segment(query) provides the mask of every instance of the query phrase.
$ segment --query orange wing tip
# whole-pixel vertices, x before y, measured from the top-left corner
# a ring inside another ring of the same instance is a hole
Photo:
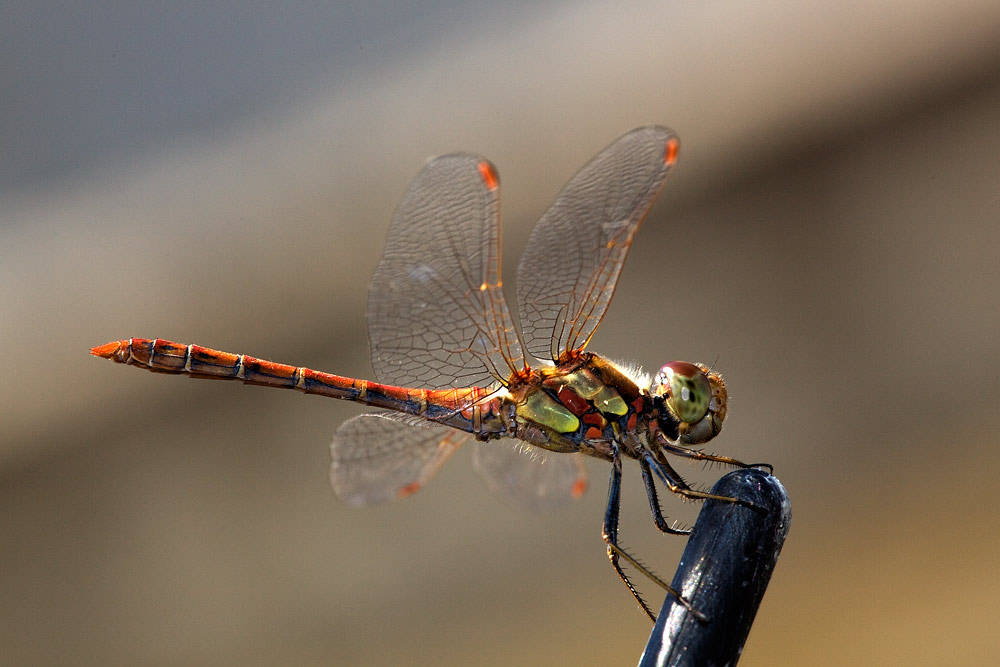
[[[679,150],[679,140],[675,137],[671,137],[666,144],[664,159],[667,166],[672,166],[676,161]]]
[[[499,177],[495,168],[490,162],[483,160],[478,163],[477,166],[481,179],[488,190],[496,190],[499,186]]]
[[[112,359],[121,348],[123,343],[127,343],[127,341],[114,341],[90,349],[90,354],[107,359]]]
[[[397,494],[397,498],[401,499],[409,496],[419,490],[422,486],[420,482],[412,482],[407,484],[400,489]]]

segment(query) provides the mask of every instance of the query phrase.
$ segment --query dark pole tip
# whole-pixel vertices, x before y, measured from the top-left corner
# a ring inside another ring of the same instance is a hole
[[[717,482],[711,493],[739,499],[739,504],[708,500],[699,515],[671,585],[706,619],[701,621],[670,594],[664,602],[640,662],[640,667],[671,665],[736,665],[788,531],[791,517],[791,507],[786,491],[777,478],[761,469],[749,468],[730,472]]]

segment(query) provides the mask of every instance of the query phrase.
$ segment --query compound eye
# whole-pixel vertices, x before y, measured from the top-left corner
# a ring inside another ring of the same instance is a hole
[[[661,368],[656,380],[659,385],[659,393],[664,396],[668,408],[680,421],[692,424],[702,419],[707,413],[712,395],[711,385],[705,373],[695,365],[685,362],[671,362]]]

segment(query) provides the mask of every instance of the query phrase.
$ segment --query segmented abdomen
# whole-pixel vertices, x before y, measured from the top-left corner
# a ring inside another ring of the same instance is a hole
[[[193,345],[186,345],[162,339],[132,338],[113,342],[91,349],[92,354],[120,363],[142,367],[154,372],[189,375],[196,378],[238,380],[248,384],[293,389],[308,393],[342,399],[419,416],[488,438],[503,434],[504,428],[499,418],[500,398],[487,398],[491,391],[478,387],[436,390],[400,387],[351,378]]]

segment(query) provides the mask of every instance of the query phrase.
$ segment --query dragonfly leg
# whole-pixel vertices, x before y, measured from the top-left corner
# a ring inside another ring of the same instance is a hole
[[[668,488],[672,492],[687,498],[699,500],[713,500],[737,504],[758,511],[767,511],[747,501],[727,496],[723,496],[703,491],[692,489],[674,469],[664,460],[657,459],[649,450],[642,453],[642,460],[646,461],[654,473]]]
[[[655,623],[656,617],[622,569],[619,559],[623,559],[633,567],[669,593],[673,595],[701,622],[707,621],[704,615],[694,609],[680,593],[645,567],[618,545],[618,534],[620,507],[620,493],[622,470],[621,458],[617,445],[612,445],[612,471],[609,486],[609,493],[603,528],[602,536],[607,545],[608,557],[615,571],[631,593],[644,613]]]
[[[759,463],[747,464],[734,458],[706,453],[696,450],[691,449],[662,440],[658,443],[662,448],[676,455],[697,460],[704,461],[716,462],[739,468],[766,468],[769,474],[773,473],[773,465],[766,463]]]
[[[660,531],[668,534],[687,535],[691,533],[691,529],[678,529],[673,527],[668,524],[663,515],[659,502],[654,480],[651,472],[649,463],[643,458],[639,458],[639,463],[642,476],[653,519],[655,524]]]

